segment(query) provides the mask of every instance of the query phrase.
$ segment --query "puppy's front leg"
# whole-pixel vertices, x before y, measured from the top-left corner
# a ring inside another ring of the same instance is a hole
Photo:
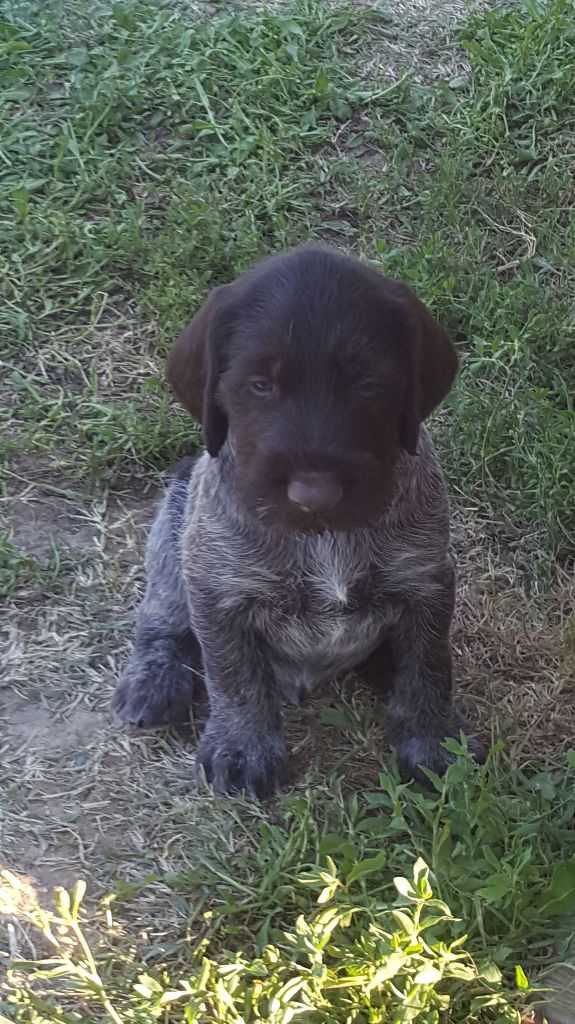
[[[198,759],[216,793],[242,792],[251,797],[262,799],[271,795],[280,787],[285,767],[286,753],[282,733],[281,709],[273,674],[265,653],[255,639],[237,620],[231,622],[217,615],[208,628],[206,622],[197,624],[203,655],[205,678],[210,704],[210,716],[199,746]]]
[[[396,750],[402,775],[426,783],[426,778],[419,766],[426,767],[441,775],[453,758],[441,744],[448,737],[459,739],[460,731],[468,732],[466,723],[453,707],[453,680],[450,629],[454,605],[454,575],[447,569],[433,595],[426,599],[419,598],[406,604],[393,637],[393,649],[396,672],[392,697],[389,707],[391,741]],[[484,760],[484,748],[476,738],[469,736],[469,749],[478,760]]]

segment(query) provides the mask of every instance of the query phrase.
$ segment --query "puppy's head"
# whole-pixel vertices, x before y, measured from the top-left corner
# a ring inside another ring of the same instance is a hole
[[[415,456],[420,424],[449,391],[457,369],[456,353],[446,334],[407,286],[390,281],[377,271],[323,246],[311,245],[265,261],[232,284],[217,288],[179,337],[168,358],[167,376],[178,398],[202,424],[207,451],[216,458],[229,432],[235,446],[238,495],[248,509],[268,525],[293,530],[352,529],[370,524],[385,508],[393,497],[395,465],[400,448]]]

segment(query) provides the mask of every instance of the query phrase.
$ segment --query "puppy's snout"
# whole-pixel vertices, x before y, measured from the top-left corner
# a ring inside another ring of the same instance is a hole
[[[290,501],[304,511],[313,512],[319,512],[334,508],[340,501],[343,495],[342,486],[332,474],[324,472],[305,472],[293,476],[288,487],[288,497]]]

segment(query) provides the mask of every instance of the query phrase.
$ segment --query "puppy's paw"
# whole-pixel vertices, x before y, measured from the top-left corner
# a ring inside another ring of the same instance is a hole
[[[429,788],[431,782],[421,769],[425,767],[441,777],[455,759],[455,755],[442,746],[446,738],[453,738],[459,741],[462,730],[467,738],[467,747],[472,757],[479,763],[484,763],[487,751],[483,743],[471,733],[466,723],[458,718],[449,726],[444,735],[433,735],[422,733],[407,736],[395,744],[395,748],[401,777],[406,781],[412,779]]]
[[[208,724],[201,741],[198,752],[198,761],[215,793],[222,795],[226,794],[241,793],[253,799],[264,799],[273,795],[281,786],[285,774],[286,754],[284,743],[278,734],[260,735],[247,734],[239,736]]]
[[[112,703],[112,711],[126,724],[143,728],[165,725],[181,725],[188,724],[190,719],[189,712],[193,696],[193,674],[185,665],[174,659],[159,664],[157,659],[141,658],[136,654],[126,668],[113,696]]]

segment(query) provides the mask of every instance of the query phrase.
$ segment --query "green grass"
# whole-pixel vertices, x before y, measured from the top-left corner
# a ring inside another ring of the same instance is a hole
[[[460,749],[461,758],[428,795],[401,784],[393,772],[382,773],[378,789],[346,796],[333,779],[330,801],[319,806],[311,793],[283,799],[273,819],[262,818],[256,830],[239,802],[230,811],[241,856],[231,858],[228,844],[222,838],[185,873],[162,878],[189,905],[186,934],[173,933],[155,949],[114,929],[110,899],[102,905],[99,940],[90,952],[78,905],[84,886],[70,899],[61,892],[55,918],[36,909],[29,916],[48,942],[49,958],[44,962],[14,963],[13,992],[7,1005],[19,1020],[33,1024],[81,1019],[91,1023],[106,1018],[128,1021],[216,1021],[228,1024],[266,1020],[280,1024],[296,1019],[317,1022],[515,1022],[528,1000],[543,998],[544,984],[530,981],[536,968],[568,949],[570,934],[560,920],[574,909],[575,860],[565,854],[575,846],[574,752],[562,767],[545,773],[506,771],[496,751],[484,769],[478,769]],[[17,981],[31,973],[37,981],[33,991]],[[130,886],[118,887],[119,903],[130,898]],[[181,807],[182,833],[186,831],[186,808]]]
[[[29,585],[36,586],[42,581],[43,574],[36,558],[24,549],[13,544],[7,536],[0,536],[0,597],[11,593],[17,584],[21,586]]]
[[[570,217],[575,83],[573,3],[566,0],[483,13],[469,22],[461,37],[472,64],[472,79],[421,86],[408,70],[395,86],[360,74],[362,53],[390,31],[376,11],[297,3],[287,16],[266,12],[220,17],[195,25],[177,3],[78,4],[60,9],[19,1],[6,4],[2,35],[2,249],[0,261],[5,350],[16,364],[9,381],[23,427],[16,445],[46,455],[59,467],[100,479],[141,465],[160,467],[193,442],[187,421],[167,404],[157,360],[211,285],[231,278],[255,259],[317,234],[357,251],[413,285],[453,331],[467,358],[439,436],[452,486],[503,518],[511,534],[526,530],[535,532],[544,557],[571,553],[575,531],[570,485],[575,473],[572,346],[575,245]],[[129,328],[125,355],[139,364],[132,378],[107,392],[101,381],[107,346],[101,332],[124,317]],[[136,343],[142,323],[151,326],[152,366],[146,369]],[[354,154],[367,146],[381,158],[379,173]]]
[[[510,5],[476,15],[463,24],[459,40],[471,63],[471,76],[421,84],[409,66],[412,46],[379,10],[300,2],[280,12],[243,10],[195,23],[183,2],[46,3],[4,0],[0,28],[0,325],[2,332],[3,500],[26,479],[55,492],[97,495],[120,478],[151,477],[174,456],[199,443],[197,429],[169,402],[161,375],[162,360],[175,333],[214,284],[228,280],[256,259],[312,236],[326,238],[409,282],[450,328],[464,357],[459,382],[434,428],[455,500],[473,503],[501,544],[527,542],[534,572],[573,558],[575,453],[573,326],[575,243],[572,222],[575,125],[575,7],[572,0]],[[238,803],[225,806],[240,851],[234,858],[219,831],[194,871],[165,872],[161,880],[189,910],[187,928],[149,944],[115,926],[110,901],[80,929],[81,912],[62,899],[54,922],[34,910],[30,916],[54,955],[46,976],[28,984],[37,963],[15,967],[4,1013],[24,1022],[175,1021],[438,1022],[516,1021],[541,968],[567,952],[559,921],[573,909],[573,756],[558,769],[520,768],[496,754],[481,772],[462,758],[430,798],[384,774],[375,790],[343,796],[337,778],[321,793],[287,798],[262,815]],[[0,583],[6,594],[51,586],[59,571],[57,552],[46,569],[8,538],[0,543]],[[403,63],[394,84],[363,66],[394,31]],[[118,914],[130,898],[130,885],[118,879]],[[194,828],[182,806],[181,832]]]

